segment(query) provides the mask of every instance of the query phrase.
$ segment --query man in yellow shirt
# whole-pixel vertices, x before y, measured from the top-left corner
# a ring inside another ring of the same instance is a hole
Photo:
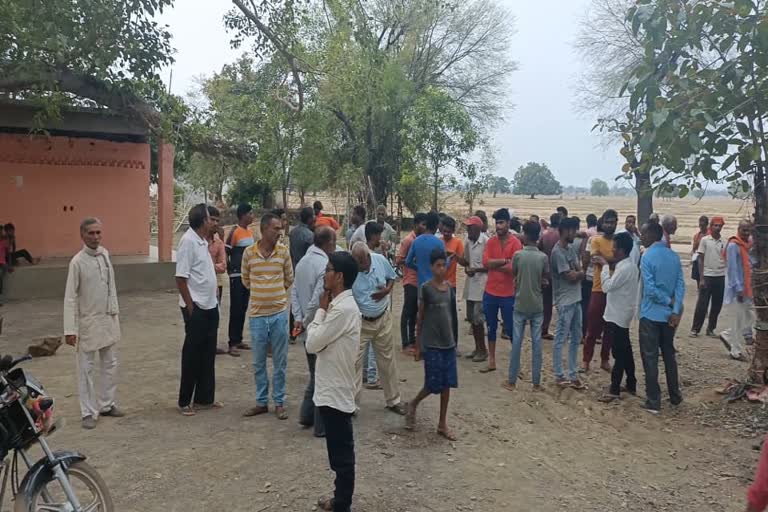
[[[601,368],[606,371],[611,371],[610,359],[611,341],[605,330],[605,321],[603,317],[606,306],[606,295],[602,288],[601,278],[602,264],[598,263],[604,261],[612,266],[615,261],[613,250],[613,238],[617,227],[618,215],[615,210],[610,209],[605,211],[602,217],[602,232],[590,240],[590,257],[594,266],[593,285],[587,315],[587,332],[584,342],[582,372],[588,372],[593,357],[596,340],[602,335],[603,339],[601,350]]]
[[[282,420],[287,419],[285,408],[285,385],[288,345],[288,291],[293,281],[293,269],[288,248],[279,241],[283,228],[281,218],[273,213],[267,213],[262,217],[260,225],[262,237],[260,241],[247,248],[243,254],[241,277],[244,286],[250,291],[248,311],[256,386],[256,406],[249,409],[243,415],[247,417],[268,413],[269,379],[267,369],[267,355],[268,347],[272,347],[273,368],[272,397],[277,417]]]

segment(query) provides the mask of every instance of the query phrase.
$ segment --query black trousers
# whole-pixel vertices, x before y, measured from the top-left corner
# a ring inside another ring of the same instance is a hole
[[[455,346],[458,351],[458,323],[457,300],[457,292],[456,288],[451,286],[450,288],[451,292],[450,302],[451,312],[451,321],[454,340]]]
[[[186,308],[181,308],[185,326],[185,338],[182,351],[181,366],[181,378],[178,403],[179,407],[185,407],[193,403],[203,405],[209,405],[214,402],[215,392],[215,363],[219,317],[219,308],[205,310],[195,307],[190,316]]]
[[[352,414],[342,412],[333,408],[324,406],[319,408],[326,430],[326,441],[329,460],[331,469],[336,473],[333,512],[350,512],[354,492],[355,476],[355,458]]]
[[[17,260],[22,258],[26,260],[29,264],[33,264],[33,259],[30,253],[25,249],[21,249],[23,250],[18,250],[10,254],[11,260],[11,264],[15,266],[17,264]]]
[[[549,285],[542,288],[543,302],[544,312],[543,310],[542,335],[548,335],[551,322],[552,318],[553,308],[553,289],[551,285]]]
[[[709,277],[705,276],[701,278],[707,287],[699,289],[698,297],[693,320],[692,331],[700,332],[709,308],[708,326],[706,330],[714,332],[717,327],[718,318],[722,308],[724,296],[725,282],[725,277]]]
[[[635,365],[629,329],[621,327],[608,321],[606,328],[612,343],[612,352],[615,360],[611,375],[610,393],[614,395],[620,394],[622,380],[626,374],[626,387],[628,392],[635,393],[637,388],[637,381],[635,375]]]
[[[662,357],[664,362],[668,392],[672,404],[676,405],[684,401],[679,387],[678,372],[674,344],[674,338],[675,330],[665,322],[656,322],[642,317],[639,327],[639,334],[641,355],[646,378],[646,406],[659,411],[661,407],[661,392],[658,380],[658,372],[659,351],[661,350]]]
[[[315,372],[317,355],[311,354],[305,352],[306,354],[310,378],[306,388],[300,410],[300,417],[299,421],[301,425],[308,427],[313,426],[315,436],[321,436],[325,435],[323,424],[319,409],[315,407],[313,399],[315,384]]]
[[[401,342],[403,348],[415,344],[415,328],[418,311],[418,288],[414,285],[404,285],[404,301],[400,320]]]
[[[249,302],[250,291],[243,285],[241,278],[238,276],[230,278],[230,312],[228,333],[229,337],[229,346],[231,347],[239,344],[243,342],[243,329]]]
[[[593,282],[585,279],[581,283],[581,293],[582,301],[581,299],[582,317],[582,335],[586,337],[588,321],[587,323],[588,315],[589,305],[592,293]]]

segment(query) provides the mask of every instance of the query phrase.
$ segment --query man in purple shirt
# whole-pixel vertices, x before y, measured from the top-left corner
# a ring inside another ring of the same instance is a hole
[[[555,246],[560,240],[560,234],[559,229],[561,218],[561,213],[555,213],[550,216],[550,226],[541,236],[539,243],[539,249],[544,252],[548,259],[551,257],[552,251]],[[542,288],[544,307],[542,328],[542,338],[548,340],[554,339],[554,336],[549,333],[549,327],[552,319],[553,299],[553,292],[551,282]]]

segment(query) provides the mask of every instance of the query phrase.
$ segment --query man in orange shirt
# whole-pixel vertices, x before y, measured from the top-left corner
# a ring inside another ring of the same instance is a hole
[[[456,292],[457,286],[457,274],[458,258],[464,256],[464,246],[462,240],[454,236],[456,225],[455,220],[449,216],[445,216],[442,222],[442,235],[446,250],[448,260],[446,275],[446,279],[449,283],[451,288],[451,314],[454,339],[458,355],[458,322]]]
[[[594,353],[596,339],[602,335],[603,339],[601,350],[601,368],[606,371],[611,372],[610,358],[611,346],[611,340],[605,328],[605,321],[603,317],[606,306],[606,295],[602,288],[601,278],[602,264],[597,262],[605,260],[610,266],[616,262],[613,251],[613,238],[617,227],[618,215],[615,210],[610,209],[605,211],[602,217],[602,234],[594,237],[590,240],[590,256],[594,267],[593,284],[587,315],[587,332],[584,342],[582,372],[588,372]]]
[[[406,236],[400,244],[396,264],[403,269],[403,277],[402,281],[404,293],[404,299],[401,316],[400,327],[402,348],[404,352],[413,353],[416,339],[415,328],[418,311],[418,279],[416,270],[410,268],[405,265],[405,261],[414,239],[426,231],[426,224],[427,214],[418,212],[414,217],[413,224],[413,231]]]
[[[334,231],[338,231],[340,226],[337,220],[332,217],[323,214],[323,205],[320,201],[316,201],[313,203],[313,207],[315,215],[315,227],[327,226],[331,227]]]

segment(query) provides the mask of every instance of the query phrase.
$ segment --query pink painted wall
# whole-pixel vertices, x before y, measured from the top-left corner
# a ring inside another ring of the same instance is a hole
[[[100,218],[104,225],[104,245],[113,255],[147,255],[149,251],[149,184],[150,152],[149,145],[144,143],[122,143],[83,138],[34,136],[9,134],[0,134],[0,223],[15,223],[18,247],[28,249],[34,256],[49,257],[67,257],[76,253],[82,245],[79,235],[79,224],[84,217],[93,216]]]

